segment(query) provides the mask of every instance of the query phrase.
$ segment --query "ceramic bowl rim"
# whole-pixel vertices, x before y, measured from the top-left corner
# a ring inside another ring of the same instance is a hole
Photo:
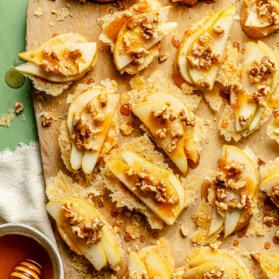
[[[7,235],[15,235],[13,234],[23,235],[33,239],[39,243],[41,245],[42,245],[47,252],[49,256],[54,267],[54,279],[64,279],[64,273],[62,260],[57,247],[50,241],[48,237],[43,234],[43,233],[31,226],[25,224],[19,223],[8,223],[4,224],[0,224],[0,237]]]

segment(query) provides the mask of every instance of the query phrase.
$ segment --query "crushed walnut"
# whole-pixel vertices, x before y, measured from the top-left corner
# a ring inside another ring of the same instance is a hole
[[[265,56],[260,61],[254,60],[249,71],[249,79],[250,83],[257,83],[262,81],[266,81],[267,78],[269,74],[272,74],[276,72],[275,63],[272,61],[271,61],[269,57]]]
[[[16,102],[15,105],[15,112],[18,114],[24,110],[24,107],[22,103],[20,102]]]
[[[53,116],[51,112],[47,111],[45,113],[44,111],[41,115],[41,119],[42,123],[41,121],[43,127],[49,127],[51,124],[53,120]]]
[[[271,90],[270,87],[264,84],[262,85],[257,86],[256,90],[253,95],[254,100],[259,104],[259,108],[260,107],[266,108],[267,106],[266,100],[266,96],[268,95]]]
[[[225,271],[225,268],[222,266],[217,266],[217,267],[210,271],[205,273],[203,276],[204,279],[214,279],[223,278],[223,275]]]
[[[137,271],[133,271],[129,274],[129,278],[134,279],[147,279],[149,278],[147,274],[146,270],[142,270],[142,274],[138,273]]]
[[[274,24],[279,24],[279,5],[278,1],[274,0],[258,0],[257,3],[257,7],[258,17],[261,21],[262,23],[266,23],[266,22],[271,25]]]
[[[97,151],[99,147],[95,141],[96,137],[103,129],[102,124],[105,120],[105,115],[96,107],[94,103],[94,99],[91,100],[93,101],[89,101],[85,108],[86,112],[89,113],[92,118],[92,123],[88,123],[82,116],[76,113],[73,114],[73,128],[72,139],[75,143],[78,149],[80,150],[83,148],[92,152]],[[102,94],[97,97],[102,107],[107,106],[107,98],[106,94]]]
[[[218,169],[215,174],[213,180],[214,187],[213,187],[215,194],[215,199],[214,203],[217,211],[219,215],[224,217],[227,211],[232,212],[238,209],[242,209],[254,207],[251,199],[245,191],[245,188],[247,184],[246,180],[241,178],[241,174],[243,173],[245,165],[236,161],[229,162],[224,159],[220,159],[218,163]]]
[[[190,64],[191,67],[195,68],[208,70],[213,64],[218,64],[220,61],[220,54],[216,53],[213,52],[213,40],[212,36],[204,35],[199,38],[197,43],[194,44],[192,49],[191,51],[191,55],[186,56],[187,59]]]
[[[83,61],[82,52],[78,49],[71,50],[67,48],[63,49],[62,54],[61,53],[57,53],[50,47],[44,47],[42,50],[42,54],[44,58],[42,62],[39,66],[48,73],[61,75],[66,76],[70,74],[74,74],[78,73],[78,65],[80,61]],[[63,61],[61,61],[62,59],[62,55],[63,57]]]
[[[149,40],[153,39],[157,37],[158,19],[156,15],[148,15],[140,17],[131,17],[127,22],[127,26],[131,31],[137,28],[144,40]],[[124,34],[123,43],[123,52],[130,54],[133,58],[133,62],[137,64],[143,64],[145,59],[150,53],[148,50],[140,46],[138,42],[139,41],[138,36],[138,32],[128,33],[128,32]]]
[[[72,231],[79,237],[83,239],[85,239],[87,244],[93,244],[99,241],[103,235],[102,228],[105,225],[104,222],[100,221],[98,217],[93,218],[89,220],[84,220],[84,218],[73,211],[73,204],[72,202],[68,202],[62,206],[62,209],[65,217],[67,221],[71,226]]]
[[[174,195],[169,195],[167,192],[167,186],[165,182],[146,172],[146,167],[142,167],[142,168],[141,172],[133,168],[129,168],[125,173],[127,176],[132,177],[135,179],[135,185],[134,183],[135,188],[140,190],[140,192],[146,195],[151,196],[153,197],[156,202],[170,204],[177,204],[178,202],[178,197]]]

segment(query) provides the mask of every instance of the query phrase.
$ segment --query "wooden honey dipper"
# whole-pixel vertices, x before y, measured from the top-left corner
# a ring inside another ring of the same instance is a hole
[[[35,261],[28,259],[24,261],[23,261],[18,265],[15,268],[10,275],[10,278],[8,279],[40,279],[41,277],[41,272],[42,268],[40,264]]]

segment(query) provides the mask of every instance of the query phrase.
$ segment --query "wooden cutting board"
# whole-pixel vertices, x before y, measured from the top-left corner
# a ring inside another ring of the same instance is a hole
[[[99,58],[94,69],[81,80],[75,83],[58,97],[52,97],[40,92],[33,91],[33,100],[39,137],[43,167],[45,179],[56,176],[59,170],[68,173],[61,159],[57,138],[58,138],[61,120],[65,118],[68,108],[66,101],[67,95],[73,93],[79,83],[86,83],[92,78],[98,86],[102,80],[108,78],[114,80],[118,83],[118,93],[124,93],[130,90],[129,75],[121,75],[116,70],[108,47],[98,40],[101,30],[98,24],[102,16],[110,12],[115,12],[125,2],[117,3],[99,4],[90,2],[83,4],[72,1],[58,0],[54,1],[44,0],[30,0],[27,10],[27,26],[26,49],[30,50],[37,47],[54,35],[70,32],[76,32],[98,43]],[[198,168],[191,170],[189,174],[198,178],[197,191],[197,197],[192,205],[188,209],[184,210],[175,225],[170,227],[166,226],[163,230],[159,232],[159,236],[165,237],[170,241],[172,251],[175,257],[177,266],[181,266],[185,257],[194,246],[191,241],[191,233],[197,228],[191,218],[198,208],[199,202],[199,191],[202,181],[209,170],[216,168],[217,159],[221,156],[222,146],[225,142],[223,138],[219,136],[219,132],[217,127],[220,114],[212,110],[203,99],[194,113],[206,120],[209,131],[201,153],[201,160]],[[200,2],[194,8],[189,8],[178,3],[172,3],[167,0],[162,0],[162,5],[172,5],[169,21],[176,21],[179,26],[164,39],[160,53],[169,55],[168,60],[160,64],[156,58],[151,66],[141,73],[143,77],[148,78],[155,70],[161,70],[165,72],[165,78],[171,81],[172,66],[177,49],[173,46],[172,39],[175,35],[181,41],[185,31],[203,15],[210,13],[216,10],[231,6],[232,1],[224,0],[216,0],[217,3],[207,4]],[[277,144],[267,138],[264,125],[260,130],[238,143],[232,143],[240,147],[249,146],[259,158],[266,161],[276,158],[279,154]],[[274,234],[274,229],[265,237],[244,238],[239,239],[235,236],[228,237],[226,240],[222,241],[221,248],[233,248],[232,242],[237,238],[239,242],[238,250],[244,249],[251,252],[257,250],[266,252],[264,245],[267,241],[271,243],[271,247],[267,252],[275,252],[279,248],[271,241]],[[65,278],[81,278],[72,266],[72,255],[66,246],[57,235],[57,240],[63,258],[65,270]],[[125,252],[136,245],[140,248],[151,243],[154,238],[154,231],[145,227],[141,230],[147,238],[143,243],[138,239],[127,242],[122,237]],[[238,17],[235,18],[230,39],[234,43],[238,43],[241,51],[244,47],[245,42],[249,40],[241,30]],[[43,127],[41,121],[41,114],[46,111],[53,112],[54,122],[48,127]],[[107,205],[102,209],[102,213],[111,221],[110,210],[111,204],[106,196]],[[276,34],[262,40],[276,48]],[[189,229],[189,236],[183,237],[179,231],[182,225],[187,225]],[[244,259],[254,275],[258,274],[258,269],[253,267],[255,262]],[[130,220],[125,214],[117,216],[124,224],[129,224]],[[63,10],[69,13],[66,17],[60,20],[58,16]],[[125,258],[122,263],[121,270],[118,275],[122,275],[126,268]],[[127,0],[124,4],[128,7],[135,2],[131,0]],[[237,8],[239,13],[241,1],[236,1]],[[262,274],[260,278],[266,278]]]

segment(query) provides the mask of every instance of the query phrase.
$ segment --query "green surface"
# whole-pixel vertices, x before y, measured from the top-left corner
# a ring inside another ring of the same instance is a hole
[[[14,62],[18,61],[17,53],[25,50],[26,8],[29,0],[10,0],[8,1],[0,1],[0,72],[0,119],[3,114],[8,113],[10,109],[13,109],[16,102],[21,102],[24,106],[24,111],[16,116],[11,122],[9,127],[0,126],[0,151],[6,149],[14,150],[20,142],[26,144],[31,141],[38,141],[36,126],[31,96],[31,83],[27,78],[23,87],[16,89],[10,88],[5,81],[5,74],[9,69],[14,67]],[[25,116],[25,121],[21,118]]]

